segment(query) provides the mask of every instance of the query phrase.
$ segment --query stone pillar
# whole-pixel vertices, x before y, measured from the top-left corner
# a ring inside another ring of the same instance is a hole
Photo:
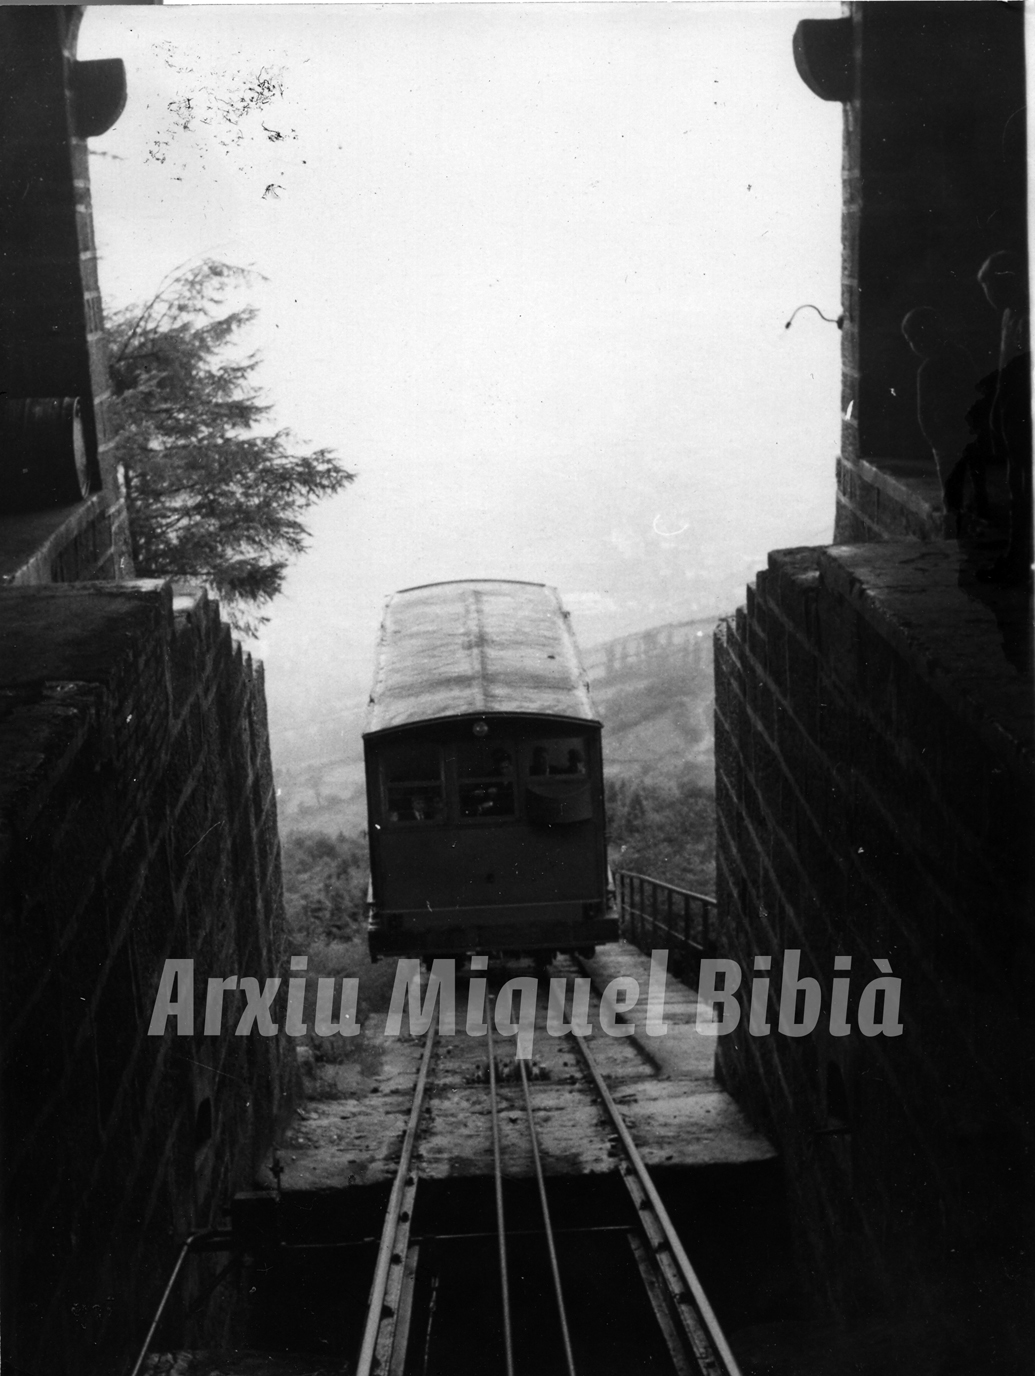
[[[919,305],[933,305],[973,356],[978,378],[996,367],[999,324],[975,280],[981,262],[997,249],[1011,249],[1027,258],[1027,173],[1023,5],[967,3],[892,3],[870,0],[852,4],[842,20],[802,22],[794,40],[798,71],[817,96],[844,102],[843,229],[843,345],[842,434],[836,540],[854,541],[911,536],[941,539],[940,496],[929,451],[916,420],[916,360],[901,337],[900,323],[907,311]],[[912,486],[916,502],[902,496],[902,478]]]
[[[7,581],[35,581],[72,576],[111,578],[130,572],[125,517],[112,456],[108,407],[110,388],[96,258],[86,138],[109,129],[123,108],[127,91],[121,60],[77,62],[74,49],[82,10],[56,6],[0,7],[0,280],[0,391],[13,398],[78,396],[81,400],[91,487],[101,497],[90,508],[104,525],[109,556],[86,567],[76,558],[57,568],[58,549],[29,572],[26,558],[0,570]],[[0,547],[21,548],[23,531],[0,530]]]

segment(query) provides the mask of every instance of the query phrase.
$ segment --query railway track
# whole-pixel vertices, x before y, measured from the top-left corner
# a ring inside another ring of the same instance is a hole
[[[612,1370],[674,1373],[678,1376],[740,1376],[737,1364],[684,1247],[584,1037],[566,1034],[599,1105],[599,1130],[606,1134],[628,1199],[624,1218],[574,1230],[555,1226],[540,1152],[535,1103],[528,1064],[493,1036],[494,998],[490,995],[485,1054],[494,1162],[494,1235],[478,1229],[423,1237],[412,1232],[420,1174],[415,1157],[433,1078],[436,1043],[434,1022],[425,1040],[400,1158],[383,1224],[355,1376],[432,1376],[466,1371],[465,1350],[478,1349],[471,1370],[505,1372],[507,1376],[605,1376]],[[523,1132],[531,1149],[539,1216],[529,1220],[527,1198],[518,1228],[506,1214],[507,1184],[501,1147],[506,1133]],[[624,1321],[643,1363],[615,1365],[601,1359],[601,1311],[618,1302]],[[467,1311],[446,1293],[470,1286]],[[477,1261],[457,1262],[456,1243],[466,1243]]]

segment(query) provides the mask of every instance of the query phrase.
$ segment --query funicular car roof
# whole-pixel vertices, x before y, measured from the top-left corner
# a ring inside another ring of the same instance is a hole
[[[466,580],[425,585],[402,590],[387,598],[376,654],[375,676],[364,731],[367,736],[390,729],[453,717],[486,714],[549,715],[598,723],[568,618],[556,589],[543,584],[498,580]]]

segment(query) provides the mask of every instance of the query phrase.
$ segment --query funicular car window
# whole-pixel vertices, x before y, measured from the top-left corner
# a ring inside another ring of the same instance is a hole
[[[579,736],[533,741],[526,746],[526,771],[529,778],[539,778],[551,776],[586,776],[586,748],[584,739]]]
[[[395,746],[385,752],[382,764],[382,772],[385,788],[386,817],[389,822],[422,822],[440,820],[445,814],[440,747],[436,744],[411,743]]]
[[[457,743],[457,776],[460,819],[475,819],[499,817],[513,817],[516,813],[514,778],[514,753],[511,745],[483,740],[474,740]]]
[[[523,759],[525,774],[525,816],[530,825],[556,826],[591,821],[593,814],[592,792],[587,771],[587,750],[584,736],[546,738],[529,742],[524,748]]]

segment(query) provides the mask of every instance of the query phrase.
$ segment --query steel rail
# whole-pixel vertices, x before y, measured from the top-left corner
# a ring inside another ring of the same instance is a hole
[[[193,1235],[183,1243],[142,1346],[129,1375],[137,1376],[147,1356],[150,1343],[160,1321],[175,1283],[195,1240]]]
[[[568,1376],[576,1375],[554,1238],[544,1180],[528,1080],[524,1062],[520,1057],[516,1057],[522,1083],[530,1132],[534,1166],[540,1199],[544,1225],[567,1367]]]
[[[396,1327],[391,1349],[387,1376],[405,1376],[408,1344],[413,1315],[414,1297],[419,1260],[420,1249],[419,1245],[412,1245],[408,1248],[398,1309]]]
[[[676,1376],[697,1376],[690,1361],[676,1324],[671,1314],[663,1280],[654,1264],[643,1238],[635,1231],[628,1231],[627,1236],[631,1251],[644,1284],[646,1293],[660,1331],[668,1349]]]
[[[641,1215],[649,1208],[659,1225],[660,1233],[655,1249],[661,1262],[663,1252],[670,1256],[686,1293],[700,1322],[691,1324],[689,1333],[696,1361],[704,1374],[719,1373],[723,1376],[741,1376],[740,1369],[643,1160],[588,1048],[583,1037],[570,1033],[588,1069],[604,1107],[619,1138],[642,1194]],[[679,1310],[684,1318],[688,1317],[682,1305]]]
[[[370,1295],[365,1328],[356,1368],[356,1376],[370,1376],[378,1344],[379,1332],[384,1321],[394,1319],[394,1313],[385,1314],[385,1296],[391,1269],[394,1263],[401,1269],[405,1259],[405,1249],[396,1263],[396,1236],[401,1222],[409,1223],[409,1219],[402,1220],[404,1198],[408,1186],[415,1188],[415,1179],[409,1180],[410,1166],[423,1106],[425,1087],[437,1025],[433,1018],[426,1036],[425,1045],[407,1128],[403,1140],[400,1158],[384,1222]]]
[[[514,1366],[507,1255],[503,1195],[503,1181],[500,1142],[499,1107],[497,1087],[493,1033],[493,1024],[495,1013],[495,998],[488,1001],[486,1022],[493,1149],[496,1212],[503,1316],[505,1353],[507,1376],[514,1376]]]

